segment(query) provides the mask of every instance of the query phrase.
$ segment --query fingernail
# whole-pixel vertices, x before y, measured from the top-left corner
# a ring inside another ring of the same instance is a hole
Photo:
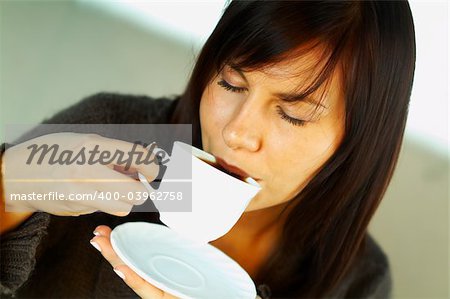
[[[101,248],[100,247],[96,242],[92,241],[90,241],[91,245],[95,248],[100,252],[101,252]]]
[[[114,268],[113,267],[114,272],[122,279],[125,280],[125,275],[120,271]]]
[[[94,231],[93,234],[96,236],[100,236],[101,235],[98,231]]]

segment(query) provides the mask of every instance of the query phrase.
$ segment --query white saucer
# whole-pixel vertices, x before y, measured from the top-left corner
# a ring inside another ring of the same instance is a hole
[[[255,285],[246,271],[236,262],[221,251],[209,244],[196,243],[179,235],[164,225],[142,222],[130,222],[118,226],[111,232],[111,239],[112,247],[121,259],[133,270],[144,279],[160,289],[180,298],[198,298],[255,299],[256,295]]]

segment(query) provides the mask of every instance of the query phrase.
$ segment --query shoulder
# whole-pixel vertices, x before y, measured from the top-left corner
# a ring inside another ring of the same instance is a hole
[[[392,285],[390,268],[388,258],[376,241],[369,235],[367,235],[364,249],[359,257],[357,258],[349,272],[338,287],[333,298],[390,298],[391,294],[391,285]]]
[[[49,124],[86,123],[94,124],[98,123],[113,124],[133,123],[137,124],[142,123],[165,123],[169,119],[175,104],[177,98],[154,98],[143,95],[136,95],[101,92],[82,99],[77,103],[59,112],[50,118],[46,119],[43,123]]]

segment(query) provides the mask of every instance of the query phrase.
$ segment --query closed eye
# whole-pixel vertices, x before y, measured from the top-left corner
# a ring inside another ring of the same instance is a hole
[[[280,106],[277,106],[277,111],[281,118],[291,124],[295,126],[302,126],[306,125],[307,121],[291,117],[284,112]]]
[[[306,125],[307,121],[306,121],[299,119],[294,118],[288,115],[284,112],[280,106],[277,106],[277,111],[281,118],[291,124],[295,126],[302,126]],[[223,88],[228,91],[239,93],[241,93],[247,90],[247,88],[233,86],[223,79],[222,79],[216,83]]]
[[[222,79],[221,80],[217,82],[217,84],[225,89],[225,90],[240,93],[245,91],[248,89],[241,87],[237,87],[230,84],[226,81]]]

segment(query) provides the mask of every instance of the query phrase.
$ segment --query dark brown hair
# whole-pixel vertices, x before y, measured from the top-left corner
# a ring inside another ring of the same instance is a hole
[[[303,190],[292,200],[279,245],[258,275],[255,282],[268,284],[274,296],[283,297],[322,297],[330,293],[347,272],[358,253],[362,251],[368,225],[384,194],[395,168],[403,138],[415,66],[415,41],[413,20],[407,1],[275,1],[233,1],[227,8],[218,24],[201,51],[187,87],[175,109],[173,123],[191,123],[193,127],[193,144],[201,148],[199,105],[203,90],[224,64],[231,64],[242,69],[256,69],[281,61],[301,47],[313,43],[326,48],[327,60],[317,78],[304,92],[311,93],[330,78],[337,67],[341,72],[346,111],[345,135],[339,147]]]

